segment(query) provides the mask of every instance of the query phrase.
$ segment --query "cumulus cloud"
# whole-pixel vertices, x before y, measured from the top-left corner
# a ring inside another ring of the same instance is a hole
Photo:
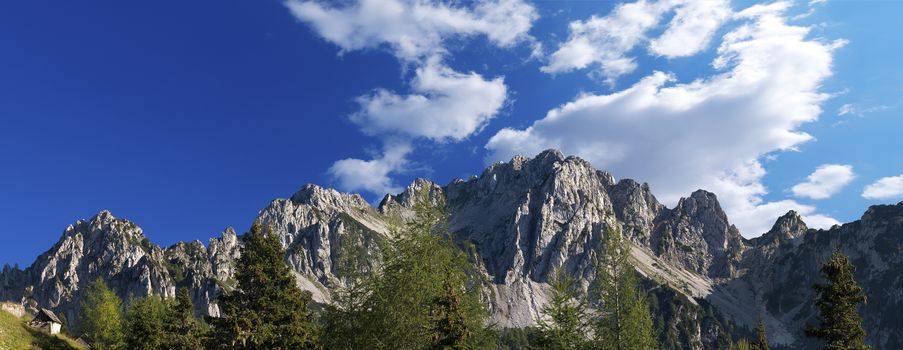
[[[442,42],[450,38],[484,35],[496,45],[504,47],[513,45],[519,41],[531,39],[527,33],[538,15],[533,7],[519,0],[498,0],[482,1],[471,7],[454,6],[436,1],[400,0],[360,0],[344,7],[336,7],[316,1],[290,0],[284,2],[296,18],[311,25],[323,38],[339,46],[343,52],[373,48],[387,44],[396,56],[403,60],[414,61],[445,52]]]
[[[473,72],[466,74],[456,72],[442,65],[434,58],[425,65],[417,69],[411,84],[412,94],[402,96],[384,89],[378,89],[369,95],[358,97],[357,102],[361,105],[361,110],[352,116],[352,121],[360,125],[364,132],[374,135],[391,134],[398,133],[412,137],[422,137],[436,141],[461,140],[483,128],[489,120],[495,116],[506,100],[507,88],[501,77],[488,80]]]
[[[727,1],[688,1],[677,8],[675,15],[670,22],[665,32],[659,37],[650,41],[649,50],[653,53],[667,57],[679,57],[690,56],[703,50],[708,46],[715,32],[732,14]]]
[[[824,199],[829,198],[851,182],[855,177],[852,166],[848,165],[830,164],[825,164],[816,168],[816,170],[808,176],[806,181],[795,185],[791,189],[792,193],[798,197],[806,197],[812,199]]]
[[[404,167],[409,163],[406,158],[412,149],[410,143],[405,141],[389,142],[385,145],[382,155],[370,160],[365,160],[349,158],[336,161],[327,172],[336,179],[340,187],[349,191],[369,191],[375,193],[399,193],[402,189],[392,181],[390,174]]]
[[[646,33],[659,25],[664,14],[673,10],[677,10],[663,34],[649,43],[649,50],[656,54],[667,57],[675,57],[688,56],[699,52],[707,46],[716,29],[730,16],[731,12],[727,1],[666,0],[656,2],[641,0],[633,3],[621,4],[614,8],[611,13],[603,17],[593,16],[586,20],[572,21],[569,26],[570,33],[567,41],[561,44],[555,52],[551,54],[548,64],[540,68],[545,73],[562,73],[585,68],[595,63],[608,83],[612,83],[618,76],[632,72],[637,66],[633,58],[628,56],[628,52],[647,40]]]
[[[413,141],[422,138],[438,142],[460,141],[483,129],[488,122],[497,115],[507,99],[507,88],[502,77],[487,79],[474,72],[464,73],[455,71],[443,62],[447,53],[445,41],[483,35],[494,45],[505,48],[524,41],[533,45],[534,51],[541,50],[539,43],[529,35],[529,29],[538,16],[534,8],[521,0],[487,0],[463,5],[459,3],[422,0],[365,0],[337,3],[303,0],[289,0],[284,3],[298,20],[309,25],[324,39],[338,46],[342,53],[358,50],[386,47],[403,65],[415,68],[408,93],[400,93],[377,87],[371,93],[355,98],[361,109],[349,117],[366,134],[380,138],[384,144],[383,153],[369,160],[348,158],[335,162],[329,172],[344,190],[366,191],[380,195],[398,190],[391,177],[408,165],[407,157],[413,150]]]
[[[878,180],[873,183],[866,186],[861,196],[867,199],[887,199],[903,197],[903,175],[899,175],[897,176],[885,177]]]
[[[742,23],[724,36],[712,65],[723,72],[687,83],[676,83],[673,74],[654,72],[629,88],[606,95],[585,94],[549,112],[526,129],[506,128],[494,135],[487,144],[490,160],[506,159],[516,154],[530,155],[551,147],[588,159],[598,168],[609,170],[618,175],[647,181],[666,204],[673,205],[679,197],[699,188],[705,188],[717,193],[731,219],[747,237],[759,235],[770,227],[772,218],[792,208],[823,225],[834,221],[815,213],[814,208],[790,200],[767,203],[762,198],[768,192],[760,182],[765,173],[758,161],[761,156],[778,151],[791,150],[813,137],[797,129],[800,125],[816,120],[821,112],[820,104],[829,96],[818,91],[821,84],[832,72],[832,52],[844,42],[825,42],[807,38],[811,28],[789,25],[784,15],[789,3],[751,6],[733,16]]]

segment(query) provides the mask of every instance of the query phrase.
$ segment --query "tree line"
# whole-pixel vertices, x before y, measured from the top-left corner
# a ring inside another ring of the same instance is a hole
[[[638,276],[630,260],[631,245],[611,223],[605,231],[603,248],[594,259],[596,278],[587,286],[561,269],[549,275],[548,303],[542,309],[538,325],[526,331],[521,342],[505,341],[511,336],[488,322],[489,311],[481,300],[481,275],[470,261],[475,258],[450,233],[443,204],[422,198],[416,202],[413,218],[402,224],[390,225],[390,242],[381,247],[381,265],[368,269],[355,254],[341,254],[337,265],[344,285],[333,292],[330,305],[314,306],[311,293],[298,288],[293,271],[283,262],[284,251],[278,238],[256,222],[244,237],[242,253],[235,265],[236,288],[217,298],[222,318],[196,318],[188,290],[182,287],[173,300],[152,296],[131,300],[126,305],[100,280],[90,283],[82,299],[77,334],[97,350],[148,349],[196,350],[205,349],[339,349],[504,349],[508,348],[555,349],[651,350],[659,348],[646,293],[638,285]],[[853,278],[851,263],[837,250],[821,270],[829,284],[816,286],[823,323],[805,332],[824,341],[826,349],[867,349],[856,306],[866,299]],[[764,324],[760,318],[754,343],[742,339],[733,346],[738,349],[769,349]],[[352,249],[351,241],[342,249]]]

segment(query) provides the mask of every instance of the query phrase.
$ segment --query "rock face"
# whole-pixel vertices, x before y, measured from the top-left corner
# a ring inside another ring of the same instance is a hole
[[[743,264],[748,273],[730,283],[750,290],[752,298],[746,300],[770,318],[769,331],[782,336],[776,340],[799,347],[811,348],[818,345],[803,336],[802,330],[805,326],[818,324],[818,311],[814,304],[815,293],[811,285],[824,282],[819,273],[821,265],[835,249],[840,249],[856,267],[855,278],[866,293],[869,302],[860,308],[864,327],[869,334],[868,342],[876,349],[903,349],[903,256],[903,202],[896,205],[871,206],[859,220],[826,230],[809,230],[796,213],[791,212],[780,218],[768,233],[752,241]]]
[[[586,288],[595,276],[594,262],[608,228],[621,230],[632,243],[635,263],[654,297],[653,311],[661,320],[668,348],[725,348],[724,339],[748,332],[761,314],[774,345],[809,346],[799,331],[816,317],[811,285],[819,281],[818,268],[834,247],[841,247],[858,266],[857,274],[871,301],[862,311],[875,348],[903,348],[903,291],[903,256],[903,205],[873,207],[858,221],[826,231],[809,230],[794,211],[778,219],[771,231],[756,239],[745,241],[723,212],[715,195],[699,189],[670,209],[658,202],[647,185],[627,179],[616,181],[612,175],[595,169],[586,161],[550,150],[531,159],[520,157],[490,166],[479,176],[443,186],[418,178],[400,194],[387,195],[376,209],[359,196],[307,184],[288,199],[276,199],[260,211],[257,220],[281,239],[286,249],[285,261],[295,272],[299,286],[312,292],[316,301],[330,302],[330,290],[344,284],[340,260],[352,258],[363,271],[378,268],[382,249],[392,242],[392,226],[410,218],[418,198],[447,203],[451,230],[461,245],[472,246],[479,270],[484,272],[483,294],[494,322],[503,327],[522,327],[534,324],[546,299],[548,274],[561,269],[580,278]],[[177,288],[190,288],[199,314],[220,315],[215,296],[234,288],[234,262],[240,256],[241,238],[230,228],[204,246],[201,242],[182,242],[163,249],[149,242],[137,225],[104,212],[87,221],[80,221],[66,229],[60,241],[25,270],[6,266],[0,274],[0,299],[19,301],[28,299],[70,317],[85,285],[96,277],[106,280],[122,298],[152,294],[172,296]]]
[[[78,221],[65,229],[61,238],[54,247],[38,257],[34,263],[24,271],[4,274],[16,276],[9,278],[3,277],[16,289],[5,289],[2,296],[12,300],[35,299],[41,307],[52,308],[70,320],[75,319],[76,304],[87,284],[98,278],[105,280],[121,297],[138,297],[154,294],[170,297],[175,295],[174,285],[164,265],[164,252],[145,238],[141,229],[131,222],[113,217],[110,212],[104,211],[87,221]]]

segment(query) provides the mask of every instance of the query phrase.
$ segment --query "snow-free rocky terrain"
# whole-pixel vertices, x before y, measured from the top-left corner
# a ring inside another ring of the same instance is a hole
[[[778,218],[770,232],[749,241],[729,222],[714,193],[698,190],[668,209],[657,201],[647,185],[628,179],[618,180],[581,159],[549,149],[532,159],[520,157],[490,166],[479,176],[442,186],[419,178],[398,195],[387,195],[376,209],[360,196],[307,184],[288,199],[276,199],[259,212],[258,220],[271,226],[286,248],[285,262],[297,273],[297,282],[320,302],[329,302],[330,290],[343,283],[336,264],[341,254],[355,254],[369,269],[379,263],[379,246],[390,244],[389,221],[409,217],[416,197],[446,198],[452,230],[483,273],[483,297],[491,311],[492,321],[503,327],[532,326],[546,300],[549,273],[561,268],[582,279],[586,287],[596,274],[590,261],[600,250],[606,225],[618,225],[634,244],[635,265],[652,293],[657,325],[678,348],[723,348],[726,336],[748,335],[760,316],[764,318],[772,345],[799,348],[810,344],[801,332],[805,325],[817,322],[812,285],[820,281],[818,269],[837,246],[857,265],[856,277],[868,295],[868,304],[861,308],[870,343],[877,349],[903,349],[903,204],[872,206],[859,220],[826,230],[810,230],[795,211]],[[153,244],[138,225],[104,210],[89,220],[79,220],[65,229],[59,241],[24,270],[7,266],[0,273],[0,300],[34,299],[41,307],[50,308],[74,321],[76,307],[85,285],[97,277],[104,279],[123,298],[153,294],[173,296],[177,287],[189,287],[200,314],[218,316],[215,296],[234,287],[233,262],[240,255],[241,239],[230,227],[208,242],[181,242],[165,249]]]

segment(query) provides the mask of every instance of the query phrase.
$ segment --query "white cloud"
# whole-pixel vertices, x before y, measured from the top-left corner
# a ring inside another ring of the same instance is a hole
[[[380,194],[393,193],[398,193],[403,189],[391,179],[390,174],[398,171],[409,163],[406,158],[412,149],[410,143],[403,141],[388,142],[381,156],[368,160],[349,158],[337,161],[329,168],[328,173],[336,179],[340,187],[349,191],[367,191]]]
[[[572,21],[569,26],[570,32],[568,40],[560,45],[556,51],[551,54],[548,64],[540,69],[545,73],[562,73],[598,64],[599,70],[610,85],[618,76],[632,72],[637,66],[633,58],[627,55],[633,48],[647,40],[646,33],[659,25],[665,13],[676,9],[676,13],[663,34],[649,43],[649,50],[656,54],[667,57],[676,57],[687,56],[697,53],[706,47],[715,31],[731,14],[728,2],[721,0],[712,1],[700,0],[665,0],[656,2],[641,0],[637,2],[617,5],[608,16],[601,17],[593,16],[584,21]]]
[[[730,17],[732,13],[727,1],[717,0],[718,1],[689,1],[677,8],[676,13],[665,32],[659,37],[651,41],[649,45],[650,52],[667,57],[680,57],[689,56],[699,52],[707,47],[717,29]]]
[[[533,155],[545,148],[554,147],[589,160],[597,167],[618,175],[649,182],[655,192],[666,204],[673,205],[677,199],[699,188],[705,188],[717,193],[728,215],[748,238],[767,231],[776,216],[792,208],[823,224],[831,220],[814,213],[814,208],[789,200],[765,204],[763,197],[767,192],[760,182],[765,173],[758,161],[760,157],[773,152],[791,150],[813,137],[797,129],[800,125],[816,120],[821,111],[820,105],[829,95],[819,92],[822,82],[831,75],[832,53],[842,42],[829,43],[808,39],[809,28],[789,25],[783,14],[789,4],[777,3],[765,6],[754,6],[735,15],[734,19],[745,21],[724,36],[713,65],[724,72],[707,78],[679,85],[671,74],[655,72],[629,88],[606,95],[581,95],[574,100],[548,112],[546,116],[523,130],[506,128],[494,135],[487,144],[490,160],[502,160],[517,154]]]
[[[442,42],[449,38],[484,35],[494,44],[504,47],[510,46],[522,40],[531,40],[528,31],[538,16],[533,7],[519,0],[498,0],[482,1],[471,7],[456,6],[435,1],[401,0],[360,0],[343,7],[335,7],[316,1],[290,0],[284,2],[296,18],[311,25],[323,38],[341,47],[343,52],[374,48],[386,43],[401,60],[414,61],[445,52]]]
[[[816,168],[816,170],[808,176],[806,181],[795,185],[791,189],[792,193],[797,197],[806,197],[812,199],[824,199],[829,198],[851,182],[855,177],[852,166],[848,165],[830,164],[825,164]]]
[[[335,162],[329,172],[344,190],[366,191],[380,195],[397,190],[389,175],[399,172],[405,167],[415,139],[424,138],[438,142],[459,141],[483,129],[488,122],[497,115],[507,99],[507,88],[502,77],[487,79],[474,72],[464,73],[453,71],[443,60],[448,53],[445,41],[483,35],[496,47],[510,47],[521,42],[531,43],[535,54],[541,54],[541,45],[527,33],[538,16],[533,7],[520,0],[493,0],[479,1],[465,6],[455,2],[446,3],[426,0],[361,0],[336,4],[317,1],[288,0],[284,3],[298,20],[308,24],[323,38],[341,48],[341,53],[387,46],[403,65],[415,68],[408,95],[377,87],[372,93],[356,98],[361,109],[350,117],[366,134],[380,138],[384,144],[383,154],[368,160],[346,158]]]
[[[900,176],[885,177],[878,180],[873,183],[866,186],[861,196],[867,199],[887,199],[903,197],[903,175],[899,175]]]
[[[854,115],[854,116],[863,117],[867,114],[886,110],[890,108],[889,106],[883,105],[872,106],[863,108],[853,104],[847,103],[839,107],[837,112],[837,116]]]
[[[855,109],[852,104],[845,104],[838,108],[837,116],[842,116],[855,113]]]
[[[352,116],[352,120],[361,126],[364,132],[374,135],[393,134],[397,133],[413,137],[423,137],[436,141],[461,140],[483,128],[498,112],[506,100],[507,88],[502,78],[486,80],[474,72],[466,74],[456,72],[438,62],[438,58],[434,58],[417,70],[411,84],[413,94],[402,96],[383,89],[378,89],[369,95],[358,97],[357,101],[361,106],[361,110]]]
[[[670,7],[666,4],[649,2],[642,0],[638,2],[618,5],[610,14],[604,17],[593,16],[585,21],[574,21],[569,24],[570,38],[552,54],[547,65],[540,69],[545,73],[561,73],[584,68],[592,64],[598,64],[603,75],[611,79],[630,72],[637,67],[633,59],[625,56],[626,52],[630,50],[642,40],[647,31],[658,24],[663,13]]]

